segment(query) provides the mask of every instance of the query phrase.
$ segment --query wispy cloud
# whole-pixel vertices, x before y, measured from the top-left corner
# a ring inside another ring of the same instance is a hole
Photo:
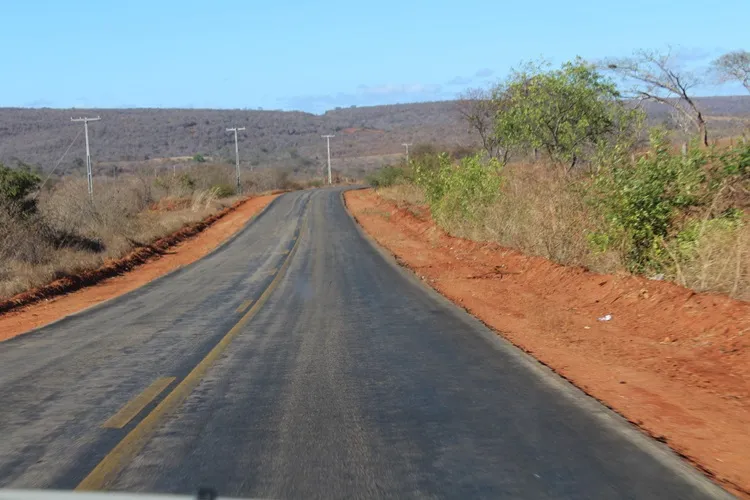
[[[336,107],[345,107],[355,105],[362,106],[424,101],[445,99],[453,95],[444,91],[443,86],[438,84],[408,83],[404,84],[359,85],[354,92],[342,92],[325,95],[305,95],[295,96],[279,101],[285,109],[298,109],[311,112],[321,112]]]
[[[480,78],[486,78],[491,76],[494,75],[494,71],[488,68],[484,68],[479,70],[475,73],[475,77]]]
[[[453,86],[461,86],[470,84],[473,82],[473,78],[457,76],[456,77],[447,82],[446,81],[446,85]]]
[[[46,99],[37,99],[23,104],[24,107],[33,108],[37,108],[52,107],[54,103],[53,102]]]

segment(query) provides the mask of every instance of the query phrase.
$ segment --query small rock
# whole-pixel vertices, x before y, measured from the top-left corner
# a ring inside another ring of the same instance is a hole
[[[665,276],[663,273],[660,273],[653,276],[649,277],[650,280],[659,281],[660,281],[664,280]]]
[[[598,321],[603,322],[611,321],[612,319],[612,315],[610,314],[608,314],[599,318],[598,317]]]

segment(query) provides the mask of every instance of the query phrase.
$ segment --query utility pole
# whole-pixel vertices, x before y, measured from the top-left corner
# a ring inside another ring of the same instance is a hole
[[[335,135],[325,135],[321,138],[326,138],[327,142],[327,156],[328,160],[327,164],[328,168],[328,184],[331,185],[332,183],[331,164],[330,141],[331,138],[335,137]]]
[[[237,193],[239,194],[241,190],[240,175],[240,164],[239,160],[238,139],[238,131],[244,131],[245,127],[239,128],[236,127],[232,128],[227,128],[226,131],[234,133],[235,144],[236,166],[236,179]]]
[[[88,123],[94,121],[99,121],[101,117],[97,116],[96,118],[80,117],[82,118],[71,118],[71,122],[83,122],[84,124],[85,135],[86,155],[87,178],[88,182],[88,191],[90,199],[93,203],[93,182],[92,167],[90,153],[88,129]]]
[[[409,162],[409,147],[413,144],[411,143],[403,143],[402,145],[406,147],[406,159],[407,165]]]

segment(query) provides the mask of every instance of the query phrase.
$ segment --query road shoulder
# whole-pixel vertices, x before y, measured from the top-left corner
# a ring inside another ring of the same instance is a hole
[[[750,447],[747,373],[750,350],[743,328],[750,328],[750,305],[713,295],[696,294],[667,283],[658,283],[626,276],[606,276],[556,265],[543,259],[525,256],[507,249],[451,237],[442,232],[419,207],[398,207],[367,190],[346,192],[345,199],[355,218],[378,243],[393,253],[399,263],[415,272],[423,281],[497,331],[501,335],[680,454],[733,491],[747,496],[750,486],[750,460],[745,451]],[[607,313],[613,315],[611,321],[596,321]]]

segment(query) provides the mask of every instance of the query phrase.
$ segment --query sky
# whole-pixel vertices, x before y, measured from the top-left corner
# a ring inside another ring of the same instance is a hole
[[[634,49],[663,49],[674,46],[689,64],[698,66],[729,50],[750,49],[747,27],[750,11],[749,0],[722,0],[719,5],[709,7],[704,0],[631,0],[625,3],[596,0],[382,0],[361,2],[349,0],[281,0],[277,2],[249,0],[52,0],[22,1],[2,0],[0,38],[0,106],[27,107],[150,107],[284,109],[319,113],[331,108],[450,99],[470,87],[485,87],[503,78],[521,62],[544,58],[557,65],[578,56],[591,60],[630,55]],[[700,94],[741,93],[740,87],[700,88]]]

